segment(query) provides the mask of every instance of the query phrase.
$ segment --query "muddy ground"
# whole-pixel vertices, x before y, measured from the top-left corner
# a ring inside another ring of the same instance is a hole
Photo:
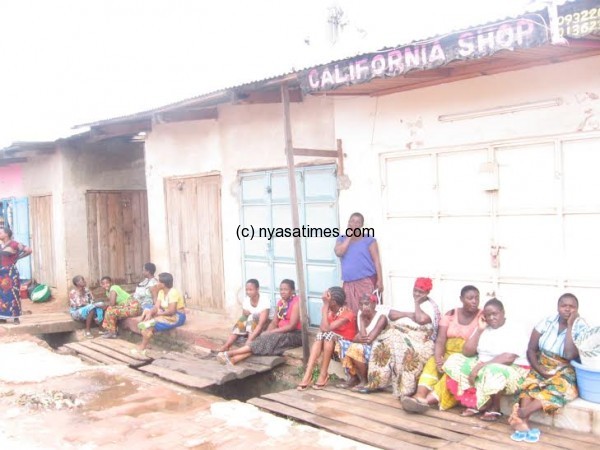
[[[367,447],[327,432],[303,425],[263,412],[252,406],[236,400],[226,400],[206,392],[191,390],[151,377],[123,366],[90,366],[73,356],[57,354],[44,342],[32,337],[0,340],[0,450],[72,449],[83,450],[133,449],[154,450],[176,449],[251,448],[326,448],[349,449]]]

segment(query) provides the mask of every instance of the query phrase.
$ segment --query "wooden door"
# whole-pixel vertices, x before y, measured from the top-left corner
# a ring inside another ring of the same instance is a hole
[[[32,236],[31,245],[33,252],[31,256],[33,267],[33,277],[39,282],[56,288],[54,244],[53,227],[53,218],[52,195],[45,196],[35,196],[30,198],[30,216]]]
[[[175,281],[175,285],[181,289],[186,298],[187,305],[192,308],[211,311],[217,311],[223,309],[224,285],[222,247],[221,212],[221,175],[204,176],[167,179],[165,183],[168,232],[170,251],[170,265]]]
[[[147,200],[147,193],[143,190],[136,191],[91,191],[86,194],[89,262],[90,270],[89,279],[92,286],[96,285],[102,276],[109,275],[116,284],[128,284],[140,281],[143,264],[150,260]]]

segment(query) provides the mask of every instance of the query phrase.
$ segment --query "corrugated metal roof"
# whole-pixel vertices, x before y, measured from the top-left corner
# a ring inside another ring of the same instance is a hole
[[[223,88],[151,109],[135,113],[78,125],[72,128],[77,128],[86,126],[93,127],[107,125],[113,123],[148,119],[154,114],[186,106],[208,101],[212,98],[229,98],[232,91],[250,88],[259,88],[274,82],[280,83],[286,80],[296,80],[299,73],[318,67],[337,63],[352,58],[356,58],[377,51],[383,51],[438,39],[444,36],[455,33],[483,27],[507,20],[513,20],[523,15],[544,12],[549,3],[553,3],[558,6],[583,0],[542,0],[525,6],[520,6],[520,11],[511,15],[504,14],[486,22],[470,26],[451,29],[444,32],[406,42],[369,51],[362,51],[326,62],[310,65],[298,70],[292,69],[279,75],[269,77]]]
[[[247,82],[243,84],[236,85],[220,89],[196,96],[151,109],[135,113],[83,124],[76,125],[74,128],[86,127],[91,127],[105,125],[116,122],[139,120],[146,118],[158,113],[197,103],[203,100],[208,100],[212,97],[216,98],[221,97],[229,97],[232,90],[245,89],[256,86],[265,85],[272,81],[282,82],[288,76],[293,75],[298,72],[293,71],[289,71],[278,75],[266,78]]]

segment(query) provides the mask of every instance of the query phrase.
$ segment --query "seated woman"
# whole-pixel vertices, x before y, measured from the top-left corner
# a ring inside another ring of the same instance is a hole
[[[223,352],[217,353],[217,360],[222,364],[235,364],[253,355],[281,355],[285,350],[302,345],[300,314],[299,309],[299,297],[295,295],[295,284],[293,280],[285,279],[280,283],[280,299],[277,304],[277,309],[273,318],[266,331],[250,343],[232,351]]]
[[[342,287],[332,287],[323,293],[322,297],[323,303],[321,313],[320,331],[316,336],[312,347],[303,378],[297,389],[302,390],[307,389],[312,379],[313,370],[319,357],[323,355],[318,379],[313,387],[315,389],[323,389],[327,383],[329,377],[328,368],[336,346],[340,340],[345,340],[349,343],[356,336],[356,322],[354,314],[346,305],[346,296]]]
[[[367,372],[373,344],[381,333],[387,326],[388,320],[384,312],[376,309],[377,303],[377,297],[374,295],[363,295],[359,302],[359,310],[357,318],[357,322],[358,332],[346,351],[342,363],[349,377],[348,381],[337,385],[337,387],[344,388],[352,388],[359,392],[367,383]]]
[[[139,301],[142,312],[141,322],[151,318],[150,314],[147,311],[151,310],[154,306],[154,299],[156,295],[154,292],[159,281],[155,278],[156,266],[151,261],[144,264],[142,271],[143,279],[136,287],[136,289],[133,295],[134,299]]]
[[[481,313],[479,307],[480,293],[476,286],[468,285],[461,288],[460,299],[463,306],[452,310],[441,318],[433,355],[427,362],[419,379],[419,383],[416,394],[412,397],[406,397],[402,399],[402,407],[409,412],[421,413],[426,411],[430,405],[438,404],[440,410],[446,410],[455,406],[457,402],[446,386],[447,376],[443,373],[442,366],[450,355],[462,352],[465,341],[472,335],[478,325],[478,320]]]
[[[117,321],[123,318],[139,316],[142,312],[140,302],[124,290],[119,286],[112,283],[112,279],[105,275],[101,280],[101,285],[106,291],[107,300],[106,305],[105,315],[102,325],[106,332],[102,337],[109,339],[113,339],[117,338]]]
[[[222,347],[216,351],[223,352],[229,350],[236,341],[241,338],[246,338],[246,345],[255,340],[267,326],[269,316],[270,306],[269,298],[266,296],[260,296],[258,279],[249,279],[246,283],[245,289],[246,295],[242,304],[243,311],[241,316],[233,327],[232,333]]]
[[[579,318],[578,309],[578,300],[573,294],[565,293],[558,300],[558,314],[550,316],[536,325],[531,334],[527,351],[527,357],[532,369],[521,387],[520,404],[515,404],[508,423],[517,431],[510,437],[518,441],[537,442],[540,433],[538,429],[530,429],[528,420],[534,412],[542,410],[547,414],[554,414],[569,401],[575,399],[578,395],[575,372],[569,361],[578,357],[578,350],[574,343],[577,336],[587,328],[587,324]]]
[[[414,311],[406,312],[390,310],[388,316],[390,323],[389,328],[380,335],[377,342],[373,345],[371,357],[368,367],[368,384],[360,392],[366,393],[372,390],[381,389],[392,383],[394,397],[400,397],[413,395],[417,388],[417,381],[427,360],[433,355],[434,343],[440,318],[439,308],[428,296],[432,288],[432,280],[428,278],[417,278],[413,289]]]
[[[158,275],[158,282],[156,286],[157,292],[155,305],[151,310],[147,310],[152,317],[148,320],[138,323],[138,327],[142,333],[142,341],[137,351],[144,354],[151,339],[154,333],[165,331],[181,326],[186,322],[185,305],[185,301],[180,291],[173,287],[173,275],[165,272]]]
[[[467,408],[461,415],[472,416],[484,412],[480,420],[491,422],[497,421],[502,414],[500,410],[500,393],[513,394],[518,391],[529,370],[529,366],[526,357],[526,340],[520,331],[507,324],[503,304],[495,298],[487,302],[479,319],[477,329],[465,343],[461,354],[452,354],[442,367],[448,377],[447,386],[451,393]]]
[[[101,324],[103,319],[104,313],[103,309],[104,303],[99,301],[95,303],[91,292],[87,287],[84,277],[80,275],[76,275],[72,280],[74,287],[69,294],[70,310],[70,314],[73,320],[80,321],[85,321],[85,329],[84,336],[91,339],[93,336],[90,330],[92,322],[95,318],[96,324]]]

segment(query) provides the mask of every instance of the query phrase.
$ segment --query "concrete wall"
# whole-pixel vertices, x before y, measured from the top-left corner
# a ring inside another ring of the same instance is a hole
[[[77,274],[87,275],[89,266],[88,259],[85,193],[89,190],[112,190],[145,189],[144,161],[143,146],[140,144],[107,142],[79,147],[63,145],[53,154],[30,157],[27,163],[22,165],[23,179],[23,195],[31,196],[52,194],[53,198],[53,232],[54,236],[55,268],[58,295],[62,298],[66,298],[71,278]],[[32,245],[44,245],[44,243],[32,243]]]
[[[281,104],[262,104],[258,105],[227,105],[219,107],[219,120],[209,120],[155,125],[146,142],[146,170],[148,189],[150,222],[151,256],[159,270],[169,270],[169,262],[166,221],[152,219],[165,217],[164,179],[171,176],[195,175],[217,172],[222,176],[222,207],[223,251],[225,271],[225,302],[227,311],[238,313],[236,305],[242,294],[242,263],[241,246],[235,235],[239,223],[240,207],[238,196],[239,185],[238,174],[239,170],[256,170],[286,167],[283,116]],[[295,147],[335,148],[332,100],[309,97],[304,103],[291,105],[294,142]],[[311,162],[304,157],[303,162]]]
[[[94,144],[89,144],[79,147],[61,147],[64,174],[63,181],[62,206],[64,229],[66,272],[67,281],[77,274],[89,274],[88,247],[88,239],[86,217],[86,192],[92,190],[139,190],[147,188],[144,171],[144,152],[142,144],[116,141],[110,141]],[[74,217],[79,220],[68,220]]]

